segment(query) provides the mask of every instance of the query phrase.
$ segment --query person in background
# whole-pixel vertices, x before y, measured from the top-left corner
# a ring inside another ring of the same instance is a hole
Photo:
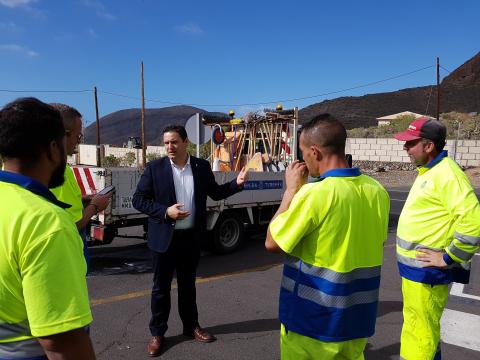
[[[54,108],[34,98],[22,98],[5,105],[0,112],[0,155],[4,163],[4,171],[0,171],[0,257],[0,359],[33,360],[94,360],[95,356],[91,342],[85,328],[92,320],[85,275],[86,266],[82,253],[82,242],[75,226],[64,210],[70,206],[61,202],[49,191],[49,187],[56,187],[63,183],[66,163],[65,132],[61,116]]]
[[[411,123],[405,131],[393,135],[397,140],[405,141],[404,148],[418,169],[418,175],[410,191],[399,218],[397,230],[397,261],[402,283],[404,324],[402,328],[400,353],[401,359],[440,359],[440,320],[447,301],[449,292],[448,285],[452,282],[468,283],[471,259],[480,246],[480,205],[468,178],[462,170],[448,155],[447,151],[443,150],[446,143],[446,127],[439,121],[428,118],[419,118]]]
[[[363,354],[368,338],[374,334],[377,310],[383,249],[387,234],[390,203],[388,193],[377,181],[361,173],[358,168],[349,168],[345,155],[346,131],[343,125],[329,114],[321,114],[303,126],[300,136],[299,143],[305,164],[295,161],[287,167],[285,176],[286,188],[281,204],[268,228],[265,245],[268,251],[287,253],[281,284],[279,308],[279,317],[281,324],[280,346],[282,359],[302,360],[313,359],[331,360],[335,359],[364,360]],[[309,175],[317,180],[306,184]]]
[[[170,291],[174,269],[177,275],[179,312],[183,325],[183,334],[200,342],[213,342],[215,337],[199,325],[195,286],[196,270],[199,261],[201,240],[206,234],[206,201],[208,196],[215,200],[221,200],[242,190],[248,174],[244,167],[235,180],[222,185],[217,184],[208,161],[191,156],[187,153],[188,139],[185,127],[172,125],[165,128],[163,132],[164,145],[168,156],[148,163],[142,175],[132,199],[132,203],[135,209],[148,215],[148,246],[152,251],[154,275],[151,302],[152,315],[149,326],[152,337],[148,344],[148,356],[159,356],[164,342],[164,335],[168,328],[167,323],[170,311]]]
[[[71,205],[66,211],[74,222],[82,237],[84,245],[83,250],[87,265],[87,272],[90,263],[86,241],[85,228],[91,217],[106,209],[109,203],[112,193],[104,195],[82,196],[81,190],[76,180],[72,169],[67,164],[64,176],[65,180],[62,185],[51,190],[58,200]],[[78,145],[83,137],[82,132],[82,117],[78,110],[65,104],[54,103],[50,105],[60,112],[62,117],[66,135],[66,151],[69,156],[75,154]]]

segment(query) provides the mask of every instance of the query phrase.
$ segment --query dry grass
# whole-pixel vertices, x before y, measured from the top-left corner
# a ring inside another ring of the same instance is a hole
[[[370,173],[369,175],[376,179],[386,187],[406,187],[410,188],[414,181],[417,175],[417,170],[406,171],[396,170],[391,171]],[[467,169],[465,172],[469,178],[472,185],[475,189],[480,189],[480,167]]]

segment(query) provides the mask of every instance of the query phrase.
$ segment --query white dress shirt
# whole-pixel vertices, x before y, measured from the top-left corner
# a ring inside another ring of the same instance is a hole
[[[190,162],[190,156],[189,154],[186,165],[182,168],[178,166],[170,159],[172,170],[177,203],[184,204],[182,211],[187,211],[191,214],[187,218],[176,221],[175,229],[190,229],[194,227],[195,206],[194,199],[194,183],[192,170]]]

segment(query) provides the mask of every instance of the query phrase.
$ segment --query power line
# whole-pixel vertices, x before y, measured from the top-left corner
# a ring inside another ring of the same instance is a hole
[[[440,64],[440,68],[441,68],[449,73],[453,72],[447,69],[441,65]]]
[[[420,68],[419,69],[393,76],[380,80],[343,89],[319,94],[295,98],[279,99],[270,101],[253,103],[227,104],[206,104],[186,103],[162,100],[158,99],[145,99],[145,101],[175,105],[185,105],[201,107],[229,107],[252,106],[266,105],[280,103],[285,103],[311,99],[321,97],[327,96],[358,89],[375,85],[413,74],[433,67],[433,65]],[[85,90],[22,90],[0,89],[0,92],[19,93],[76,93],[93,92],[89,89]],[[103,91],[99,90],[98,92],[114,96],[126,98],[134,100],[140,100],[140,98],[133,96],[107,91]],[[442,67],[444,70],[449,71],[448,70]]]
[[[433,64],[425,67],[412,71],[393,76],[388,78],[372,82],[343,89],[325,93],[302,97],[276,100],[264,102],[253,103],[231,104],[205,104],[187,103],[177,102],[155,99],[145,99],[145,101],[151,102],[155,102],[174,105],[185,105],[203,107],[230,107],[251,106],[266,105],[279,103],[284,103],[310,99],[320,97],[336,94],[375,85],[395,79],[413,74],[433,67]],[[140,100],[140,98],[111,92],[103,91],[99,91],[107,94],[131,99]]]
[[[18,90],[4,89],[0,89],[0,92],[19,93],[78,93],[91,92],[92,90],[43,90]]]

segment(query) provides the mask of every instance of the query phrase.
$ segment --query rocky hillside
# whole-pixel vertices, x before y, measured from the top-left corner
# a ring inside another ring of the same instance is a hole
[[[404,89],[395,92],[371,94],[357,97],[343,97],[314,104],[300,110],[300,123],[306,122],[318,114],[328,112],[342,120],[348,129],[359,127],[365,127],[377,125],[375,118],[404,111],[431,115],[435,115],[437,98],[435,87],[430,86]],[[441,84],[441,90],[440,109],[441,113],[452,112],[480,112],[480,52],[444,78]],[[101,129],[101,143],[120,145],[126,142],[129,136],[140,136],[140,109],[128,109],[112,113],[100,119]],[[156,145],[160,144],[161,131],[168,124],[179,124],[184,125],[187,119],[196,112],[209,113],[204,110],[188,106],[173,106],[164,108],[146,110],[146,132],[147,144]],[[86,128],[85,135],[87,143],[96,143],[96,126],[94,122]]]
[[[377,125],[375,118],[404,111],[433,115],[435,115],[437,99],[435,87],[426,86],[399,90],[395,92],[372,94],[356,97],[343,97],[314,104],[300,110],[300,122],[306,122],[318,114],[328,112],[343,120],[347,128],[365,127]],[[455,111],[460,112],[480,112],[480,52],[443,79],[441,86],[440,113]]]
[[[127,109],[118,111],[105,116],[100,119],[100,134],[102,143],[121,146],[122,144],[127,142],[128,137],[133,136],[141,137],[141,110],[137,108],[132,109]],[[223,115],[225,114],[210,113],[198,108],[187,106],[174,106],[162,108],[145,110],[146,143],[149,145],[160,145],[161,139],[161,134],[165,126],[171,124],[176,124],[185,125],[186,120],[192,115],[198,112],[212,114]],[[94,123],[85,128],[85,143],[93,144],[96,143],[96,124]]]

